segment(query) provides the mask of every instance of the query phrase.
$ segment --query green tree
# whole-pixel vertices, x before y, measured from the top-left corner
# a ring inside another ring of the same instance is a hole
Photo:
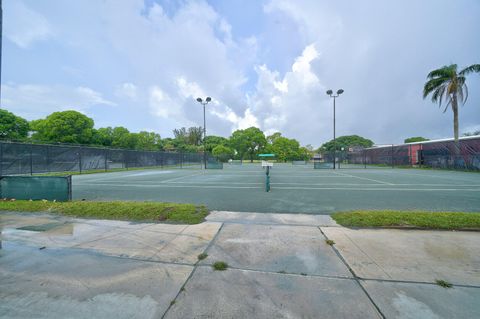
[[[56,112],[52,113],[44,119],[32,121],[30,124],[33,131],[32,139],[51,142],[71,143],[82,144],[89,144],[93,142],[94,124],[94,120],[76,111],[70,110],[71,111]]]
[[[187,133],[187,143],[190,145],[194,145],[198,146],[202,144],[203,140],[203,128],[201,127],[189,127]]]
[[[335,144],[333,140],[323,144],[318,151],[334,151],[334,145],[336,145],[336,150],[338,151],[342,149],[342,148],[347,149],[350,147],[358,146],[368,148],[366,147],[371,147],[375,144],[371,140],[361,137],[357,135],[351,135],[347,136],[341,136],[336,139]]]
[[[225,162],[232,158],[234,155],[234,150],[226,146],[222,145],[217,145],[217,146],[213,148],[212,153],[217,159],[223,162]]]
[[[163,149],[166,151],[171,152],[175,150],[176,149],[174,139],[170,138],[164,138],[163,140],[162,138]]]
[[[307,144],[307,146],[305,147],[300,147],[299,151],[299,155],[298,160],[303,160],[307,161],[313,158],[314,153],[313,148],[310,144],[310,148],[311,146],[312,150],[309,149]]]
[[[115,127],[112,131],[112,147],[130,149],[134,149],[136,145],[137,139],[136,135],[131,133],[130,132],[129,130],[123,127]]]
[[[29,123],[24,119],[15,115],[14,114],[3,109],[0,109],[0,137],[8,139],[23,139],[27,137],[29,130]]]
[[[161,138],[159,134],[152,132],[142,131],[138,133],[136,133],[136,143],[135,148],[139,150],[161,150],[162,148],[162,142]]]
[[[429,139],[422,137],[411,137],[406,139],[405,138],[404,143],[412,143],[416,142],[429,141]]]
[[[212,153],[214,148],[219,145],[226,146],[228,147],[229,143],[229,140],[226,138],[218,136],[216,136],[210,135],[212,136],[207,136],[205,139],[206,147],[206,151],[210,153]]]
[[[232,133],[232,135],[230,138],[230,143],[232,147],[236,150],[240,158],[242,160],[246,154],[252,163],[254,158],[261,151],[264,149],[267,143],[264,133],[259,129],[255,127],[251,127],[244,130],[238,130]]]
[[[269,150],[276,155],[277,160],[287,162],[285,161],[300,160],[304,158],[301,154],[299,142],[294,139],[289,139],[285,137],[277,137],[269,147]]]
[[[100,128],[97,130],[94,129],[93,134],[93,144],[98,145],[106,146],[110,146],[112,145],[113,137],[113,130],[110,126],[105,128]]]
[[[203,131],[201,127],[192,127],[188,128],[182,127],[183,128],[173,130],[174,137],[169,145],[173,145],[174,149],[178,151],[189,152],[194,152],[203,151]]]
[[[480,130],[477,130],[473,132],[467,132],[461,135],[466,137],[471,136],[475,136],[480,135]]]
[[[457,143],[458,141],[459,133],[458,110],[458,103],[466,104],[465,103],[468,97],[468,89],[466,85],[466,75],[473,72],[480,73],[480,64],[474,64],[458,72],[458,68],[456,64],[452,64],[432,71],[427,75],[427,81],[424,86],[423,93],[423,97],[424,99],[431,94],[431,99],[433,103],[438,103],[439,107],[442,107],[442,103],[445,99],[446,104],[443,112],[445,113],[450,106],[453,113],[454,138]]]
[[[275,140],[282,136],[280,132],[276,132],[274,133],[266,138],[267,139],[267,143],[272,144],[276,141]]]
[[[187,144],[188,136],[187,128],[183,127],[179,129],[173,129],[174,139],[178,141],[182,141],[185,144]]]

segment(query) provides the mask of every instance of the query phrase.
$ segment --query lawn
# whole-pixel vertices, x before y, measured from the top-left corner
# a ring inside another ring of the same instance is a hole
[[[190,204],[185,204],[154,202],[131,202],[123,201],[101,202],[78,201],[66,202],[32,201],[20,200],[15,201],[3,200],[0,203],[0,211],[39,212],[45,212],[73,217],[86,218],[135,221],[150,222],[180,223],[183,224],[197,224],[203,222],[209,212],[205,206]]]
[[[469,213],[463,212],[438,212],[416,211],[396,211],[390,210],[376,211],[372,211],[356,210],[358,211],[340,212],[332,214],[332,218],[340,225],[350,227],[405,227],[433,229],[455,230],[466,229],[480,229],[480,212],[473,212]]]

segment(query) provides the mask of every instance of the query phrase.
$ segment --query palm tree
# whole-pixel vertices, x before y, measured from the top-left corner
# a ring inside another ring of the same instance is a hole
[[[458,102],[465,104],[468,97],[468,89],[465,83],[465,76],[470,73],[480,73],[480,64],[474,64],[466,68],[459,72],[457,72],[457,64],[453,64],[431,71],[427,77],[428,81],[424,84],[423,95],[424,100],[429,94],[432,94],[431,99],[433,103],[438,103],[440,108],[444,99],[445,99],[446,103],[444,111],[444,114],[450,105],[454,116],[454,134],[455,142],[458,143],[459,130],[458,126]]]

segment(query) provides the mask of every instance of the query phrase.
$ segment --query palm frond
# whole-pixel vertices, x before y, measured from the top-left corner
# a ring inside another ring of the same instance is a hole
[[[459,75],[466,75],[470,73],[480,73],[480,64],[474,64],[467,67],[461,71],[460,71]]]
[[[464,96],[463,87],[461,86],[459,86],[457,90],[457,96],[459,101],[463,104],[464,104]]]
[[[424,99],[431,93],[436,90],[441,86],[447,83],[449,79],[445,78],[436,78],[430,80],[425,83],[423,93],[423,97]]]
[[[441,68],[431,71],[427,76],[428,79],[439,78],[450,78],[457,73],[457,66],[456,64],[452,64],[450,65],[446,65]]]
[[[463,86],[465,90],[465,97],[463,101],[463,104],[465,104],[468,98],[468,88],[466,84],[463,85]]]
[[[449,99],[448,97],[448,101],[446,105],[444,111],[443,109],[443,113],[445,113],[450,105],[452,104],[452,97],[451,99],[450,95],[448,95]],[[439,106],[440,108],[440,105]]]
[[[448,95],[446,95],[444,94],[446,89],[446,86],[444,85],[442,86],[438,89],[439,93],[439,99],[438,104],[439,102],[439,106],[443,104],[442,103],[444,96],[447,96],[448,99]]]

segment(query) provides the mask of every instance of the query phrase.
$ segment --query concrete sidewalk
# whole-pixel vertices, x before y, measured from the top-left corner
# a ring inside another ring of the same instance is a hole
[[[0,261],[0,318],[301,318],[480,318],[480,233],[439,231],[351,229],[340,227],[328,216],[213,212],[204,223],[191,226],[74,219],[44,214],[0,213],[1,244]],[[211,266],[216,261],[228,262],[229,268],[225,271],[214,271]],[[435,280],[444,280],[453,284],[453,288],[443,288],[435,284]],[[196,256],[206,252],[209,256],[200,262]],[[326,238],[335,241],[333,246],[326,244]]]

